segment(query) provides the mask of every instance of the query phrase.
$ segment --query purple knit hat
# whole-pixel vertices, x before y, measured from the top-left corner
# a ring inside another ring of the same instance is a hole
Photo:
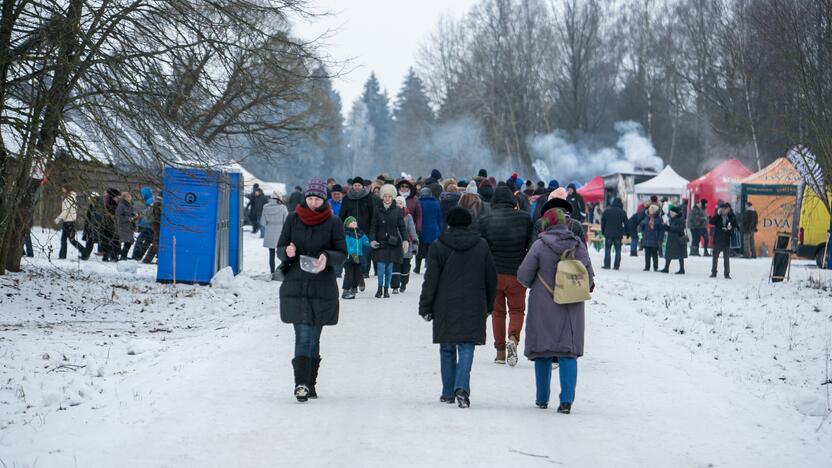
[[[308,181],[304,193],[304,197],[308,197],[312,196],[320,198],[323,200],[327,200],[327,187],[326,183],[322,180],[317,178],[313,178]]]

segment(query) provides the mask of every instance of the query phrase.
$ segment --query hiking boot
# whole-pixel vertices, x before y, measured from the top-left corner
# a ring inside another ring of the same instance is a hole
[[[494,360],[494,363],[502,365],[506,364],[506,351],[504,350],[497,350],[497,354]]]
[[[731,279],[731,278],[730,274],[727,274],[727,272],[724,276],[725,279]]]
[[[383,294],[383,289],[379,287],[375,295],[375,298],[381,298]]]
[[[346,289],[344,290],[343,291],[341,297],[343,299],[348,299],[349,297],[350,291]]]
[[[440,401],[441,403],[450,404],[454,404],[455,402],[455,397],[453,396],[448,397],[442,396],[440,397]]]
[[[383,297],[386,298],[390,298],[389,288],[384,288]]]
[[[406,289],[406,285],[402,285],[399,289],[400,294],[401,293],[404,293]]]
[[[542,403],[536,402],[535,404],[537,408],[542,409],[546,409],[548,408],[548,404],[546,403]]]
[[[712,272],[709,277],[712,278],[716,278],[717,274],[716,276],[716,272]]]
[[[680,271],[675,272],[675,274],[679,275],[683,275],[685,274],[685,270],[683,269],[678,270]]]
[[[461,389],[458,389],[455,393],[456,401],[459,408],[470,408],[470,401],[468,393]]]
[[[569,414],[571,413],[571,409],[572,403],[561,403],[558,408],[556,412],[563,414]]]
[[[506,362],[509,366],[513,367],[517,365],[518,361],[518,357],[517,350],[518,342],[516,337],[510,336],[506,344]]]
[[[665,269],[660,270],[661,273],[669,273],[669,269],[665,268]]]
[[[359,291],[363,292],[365,289],[365,285],[364,278],[363,275],[360,279],[359,285],[358,287]]]

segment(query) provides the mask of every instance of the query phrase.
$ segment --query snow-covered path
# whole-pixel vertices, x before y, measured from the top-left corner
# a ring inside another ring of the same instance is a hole
[[[491,346],[477,347],[472,375],[472,408],[465,410],[439,403],[438,348],[431,343],[430,326],[416,315],[420,276],[407,293],[387,300],[371,299],[369,291],[356,301],[343,301],[340,325],[323,330],[318,400],[299,405],[292,397],[291,359],[293,338],[291,326],[280,323],[276,306],[278,284],[264,281],[257,295],[263,312],[237,311],[249,316],[228,326],[189,337],[185,344],[161,356],[150,368],[128,376],[98,409],[73,408],[48,415],[48,425],[12,427],[0,434],[0,459],[8,466],[64,467],[157,466],[424,466],[682,466],[699,467],[772,466],[828,466],[832,457],[831,430],[814,431],[821,418],[807,418],[779,398],[776,390],[761,392],[759,384],[728,374],[716,364],[735,360],[706,358],[662,323],[663,300],[657,293],[651,302],[634,304],[629,295],[649,291],[698,288],[705,294],[734,294],[765,277],[764,262],[735,262],[735,283],[707,280],[705,259],[691,260],[687,278],[640,272],[640,259],[626,259],[621,272],[600,271],[596,295],[588,310],[587,355],[580,360],[577,396],[572,416],[535,408],[532,364],[523,358],[516,368],[494,365]],[[265,263],[258,248],[247,264],[256,272]]]

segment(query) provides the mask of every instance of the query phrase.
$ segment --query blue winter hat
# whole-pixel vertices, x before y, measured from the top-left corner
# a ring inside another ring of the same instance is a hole
[[[145,203],[145,204],[150,205],[153,201],[153,194],[152,190],[148,187],[143,187],[140,191],[140,192]]]
[[[525,180],[519,177],[516,180],[516,186],[518,190],[522,189],[524,185],[525,181]]]
[[[559,182],[555,179],[551,179],[548,184],[548,188],[553,189],[553,190],[559,188]]]

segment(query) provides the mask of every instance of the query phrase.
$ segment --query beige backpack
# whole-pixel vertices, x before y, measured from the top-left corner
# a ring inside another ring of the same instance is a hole
[[[538,272],[537,277],[553,297],[554,302],[558,304],[571,304],[586,301],[591,299],[589,288],[589,274],[583,263],[576,259],[574,255],[574,249],[569,249],[562,253],[557,265],[555,277],[555,284],[554,288],[550,287]]]

